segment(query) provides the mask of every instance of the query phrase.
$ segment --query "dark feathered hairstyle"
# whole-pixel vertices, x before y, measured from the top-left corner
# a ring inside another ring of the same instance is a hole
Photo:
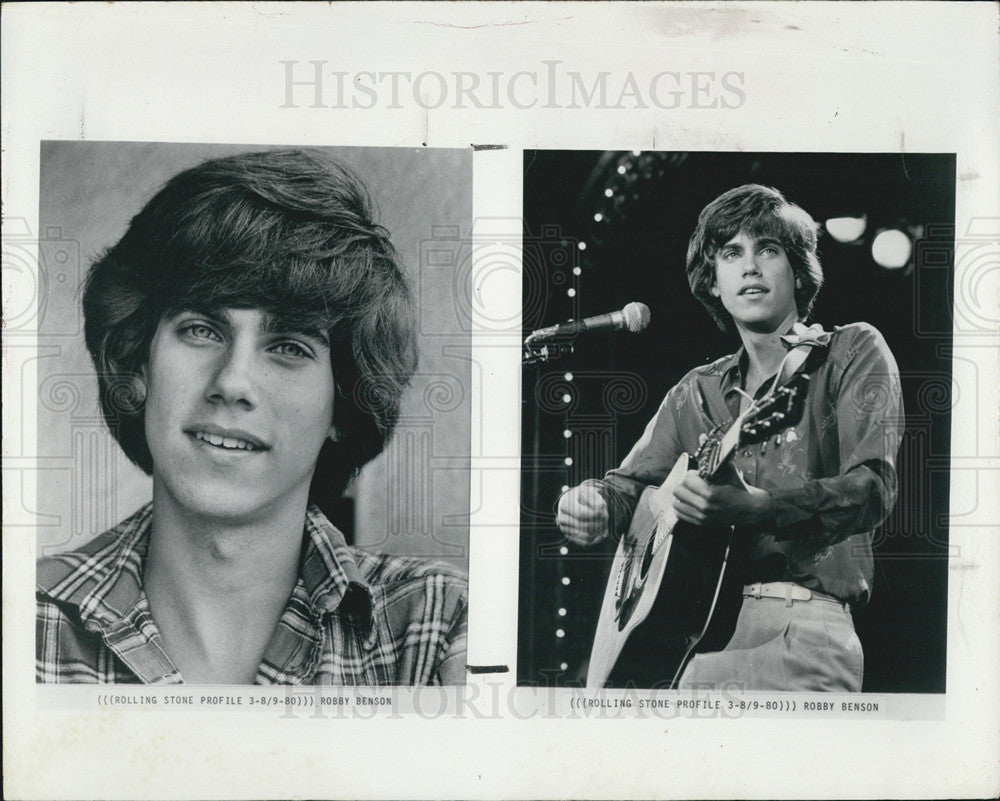
[[[184,310],[259,309],[297,330],[328,331],[336,390],[334,421],[340,440],[323,445],[312,488],[339,494],[354,473],[384,449],[398,420],[401,397],[417,366],[416,325],[412,296],[387,231],[372,220],[371,201],[362,183],[345,167],[312,151],[282,150],[238,155],[207,161],[172,178],[132,221],[124,236],[91,266],[83,292],[86,343],[97,369],[102,413],[128,458],[150,475],[153,465],[145,436],[140,375],[148,359],[152,337],[162,316]]]
[[[798,285],[794,294],[800,319],[807,319],[823,282],[823,271],[817,255],[818,225],[807,212],[789,201],[776,189],[756,184],[748,184],[727,191],[711,202],[701,211],[696,228],[689,241],[686,272],[692,293],[705,307],[720,328],[725,331],[731,320],[720,299],[710,293],[715,281],[715,256],[721,247],[742,231],[755,238],[769,236],[779,241],[785,250]]]

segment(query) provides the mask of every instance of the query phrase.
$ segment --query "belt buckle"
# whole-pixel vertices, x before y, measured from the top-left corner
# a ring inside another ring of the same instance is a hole
[[[761,599],[762,595],[762,582],[756,582],[749,586],[750,591],[750,595],[756,599]]]

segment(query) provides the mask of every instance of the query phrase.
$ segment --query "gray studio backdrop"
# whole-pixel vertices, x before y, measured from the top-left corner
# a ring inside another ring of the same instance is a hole
[[[318,148],[353,168],[369,188],[375,202],[377,219],[387,228],[406,265],[420,309],[420,368],[404,401],[399,428],[387,451],[367,467],[349,493],[355,500],[355,540],[358,545],[387,552],[444,558],[460,566],[467,565],[470,434],[470,293],[468,239],[472,222],[472,157],[466,150],[374,148]],[[38,450],[38,553],[42,555],[74,548],[105,530],[149,500],[152,482],[126,459],[101,421],[94,372],[83,342],[80,283],[94,257],[117,240],[146,201],[173,175],[206,159],[270,147],[114,142],[44,142],[41,146],[39,244],[37,396]]]

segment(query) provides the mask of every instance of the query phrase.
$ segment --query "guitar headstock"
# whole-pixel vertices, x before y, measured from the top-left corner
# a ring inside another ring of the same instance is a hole
[[[743,416],[740,424],[738,446],[744,446],[760,442],[772,435],[797,424],[801,419],[804,408],[809,375],[800,374],[787,384],[779,387],[753,404]]]

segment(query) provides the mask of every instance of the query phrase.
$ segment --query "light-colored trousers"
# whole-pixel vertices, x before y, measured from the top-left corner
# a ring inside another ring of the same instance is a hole
[[[746,597],[743,602],[733,637],[722,651],[696,655],[684,671],[678,685],[679,689],[722,689],[860,692],[863,674],[863,653],[848,606],[827,597],[816,597],[807,601],[792,601],[789,607],[784,599]]]

